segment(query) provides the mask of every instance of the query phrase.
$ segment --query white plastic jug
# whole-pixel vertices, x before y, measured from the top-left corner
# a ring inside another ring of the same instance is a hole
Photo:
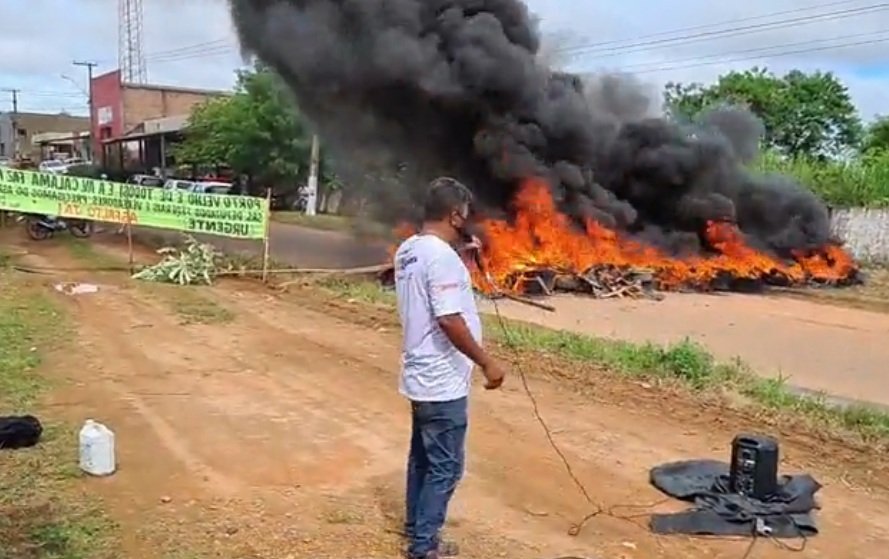
[[[79,440],[80,468],[87,474],[95,476],[107,476],[112,474],[116,471],[115,440],[114,433],[104,425],[88,418],[80,431]]]

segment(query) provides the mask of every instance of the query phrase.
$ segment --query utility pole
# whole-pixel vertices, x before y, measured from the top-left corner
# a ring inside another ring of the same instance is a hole
[[[320,152],[319,139],[317,135],[313,135],[312,140],[310,166],[307,189],[307,196],[305,214],[309,216],[316,216],[317,208],[318,179],[320,158]]]
[[[18,95],[21,91],[17,89],[3,89],[3,91],[11,94],[12,104],[11,123],[13,155],[14,159],[18,159],[19,155],[18,124]]]
[[[72,64],[78,67],[84,67],[87,69],[88,81],[88,96],[89,118],[90,127],[89,142],[89,158],[92,162],[96,160],[96,148],[98,144],[98,140],[96,116],[96,107],[94,106],[93,85],[93,79],[94,69],[98,64],[90,61],[73,61]]]

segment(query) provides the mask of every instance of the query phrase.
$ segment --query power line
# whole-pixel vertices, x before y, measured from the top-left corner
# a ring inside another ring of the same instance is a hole
[[[146,61],[157,60],[161,60],[165,58],[174,57],[178,55],[195,54],[201,54],[210,50],[222,48],[234,51],[237,47],[235,43],[229,39],[216,39],[218,40],[206,41],[174,48],[150,52],[145,54]],[[113,60],[104,59],[99,62],[106,64],[115,64]]]
[[[564,52],[576,49],[605,47],[616,45],[630,41],[636,41],[657,38],[675,34],[702,30],[745,22],[754,21],[778,16],[794,14],[825,8],[858,3],[861,0],[843,0],[823,4],[790,10],[785,10],[741,18],[687,27],[622,39],[613,40],[597,43],[590,43],[583,45],[576,45],[562,49],[558,49],[559,52]]]
[[[744,35],[794,26],[825,22],[878,12],[889,8],[889,2],[834,11],[806,16],[798,17],[700,33],[690,34],[650,41],[642,41],[685,32],[709,29],[726,25],[760,20],[773,17],[853,4],[861,0],[842,0],[795,10],[786,10],[715,23],[706,24],[639,36],[634,38],[579,45],[555,50],[558,52],[586,58],[591,54],[595,58],[604,58],[644,51],[648,47],[660,45],[676,46]],[[144,59],[155,64],[165,64],[232,54],[237,51],[237,46],[228,39],[218,39],[150,53]],[[603,54],[595,55],[599,50],[604,50]],[[620,45],[628,41],[636,41],[629,44]]]
[[[720,53],[691,57],[683,59],[625,65],[620,66],[620,71],[634,73],[648,71],[658,71],[657,67],[653,69],[650,67],[666,64],[670,65],[688,63],[695,63],[711,59],[716,59],[730,55],[760,53],[765,57],[773,56],[766,51],[811,45],[821,45],[827,42],[848,39],[860,39],[866,37],[882,36],[888,34],[889,30],[842,35],[825,39],[817,39],[792,43],[788,43]],[[723,60],[715,60],[713,64],[723,62]],[[831,46],[840,48],[844,45],[832,45]],[[889,35],[883,38],[889,39]]]
[[[209,48],[217,48],[219,47],[234,48],[234,44],[228,39],[217,39],[219,40],[207,41],[170,49],[147,53],[146,58],[154,59],[157,58],[163,58],[172,55],[188,53],[189,51],[202,50]]]
[[[889,42],[889,37],[884,38],[853,42],[835,45],[828,45],[816,48],[800,49],[769,54],[767,58],[776,58],[824,51],[834,49],[846,48],[878,44]],[[697,63],[693,64],[671,66],[634,71],[633,74],[642,74],[710,66],[718,64],[728,64],[738,62],[744,62],[758,59],[760,56],[749,56],[737,58]],[[741,53],[745,51],[737,51],[737,53]]]
[[[882,11],[889,9],[889,1],[880,4],[807,16],[792,18],[759,24],[736,27],[722,30],[685,35],[673,38],[639,42],[621,47],[614,47],[602,49],[606,54],[594,56],[600,58],[647,50],[653,46],[676,46],[709,40],[733,37],[803,25],[819,22],[832,21]],[[571,50],[559,51],[564,54],[596,55],[597,49],[581,46]]]
[[[236,52],[236,48],[232,46],[225,46],[221,47],[213,47],[200,50],[168,55],[149,59],[153,64],[162,63],[168,63],[186,60],[200,59],[209,58],[215,56],[232,54]]]
[[[814,10],[858,3],[862,0],[843,0],[797,9],[774,12],[725,21],[675,29],[674,30],[643,35],[631,38],[572,46],[556,50],[560,52],[591,49],[616,45],[627,42],[661,37],[678,33],[701,30],[743,22],[759,20],[783,15],[798,14]],[[223,38],[209,41],[205,41],[184,46],[146,53],[146,58],[150,60],[179,59],[185,59],[207,55],[233,51],[237,50],[237,45],[230,39]],[[857,7],[857,9],[869,9],[875,6]],[[815,16],[820,18],[832,14],[828,13]],[[771,22],[772,24],[781,22]]]
[[[20,90],[32,97],[53,98],[82,98],[86,96],[82,93],[79,93],[64,91],[29,90]]]
[[[56,114],[61,113],[68,113],[74,116],[82,116],[86,118],[88,117],[86,109],[82,106],[76,107],[49,105],[28,105],[20,109],[20,113]]]

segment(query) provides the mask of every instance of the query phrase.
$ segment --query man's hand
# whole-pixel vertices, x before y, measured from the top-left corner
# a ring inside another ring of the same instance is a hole
[[[483,373],[486,379],[484,387],[488,390],[494,390],[500,388],[504,381],[505,375],[505,371],[500,367],[498,363],[492,361],[482,368]]]
[[[470,240],[464,243],[458,247],[457,251],[461,258],[468,267],[477,266],[480,258],[482,247],[481,239],[473,235]]]
[[[465,244],[463,248],[466,250],[477,250],[481,251],[482,247],[482,241],[478,237],[473,235],[470,240],[470,241]]]

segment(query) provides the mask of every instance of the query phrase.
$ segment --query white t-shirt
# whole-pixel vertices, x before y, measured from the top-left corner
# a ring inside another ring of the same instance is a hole
[[[481,344],[481,324],[474,295],[469,271],[455,250],[436,235],[414,235],[402,243],[394,255],[395,279],[399,315],[403,330],[402,370],[399,391],[412,401],[449,401],[467,396],[469,392],[473,362],[453,345],[438,325],[437,317],[460,313],[475,340]]]

